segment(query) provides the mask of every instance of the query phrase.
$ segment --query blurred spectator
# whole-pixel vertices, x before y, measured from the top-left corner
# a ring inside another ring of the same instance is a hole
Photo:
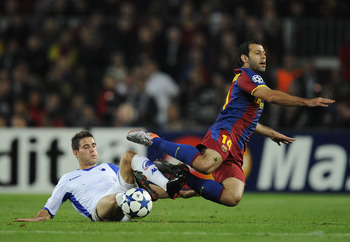
[[[79,37],[77,62],[89,71],[89,75],[85,81],[85,84],[89,86],[88,92],[87,96],[96,97],[99,92],[98,90],[102,87],[101,83],[95,80],[100,80],[103,75],[105,69],[108,64],[108,49],[104,48],[104,40],[103,36],[99,34],[99,29],[96,29],[94,25],[92,26],[90,21],[90,24],[85,24],[79,28]]]
[[[145,90],[148,95],[154,98],[157,104],[158,111],[157,118],[157,122],[160,128],[164,127],[167,122],[167,110],[169,105],[173,100],[177,98],[180,90],[176,82],[167,74],[162,72],[158,69],[158,65],[155,61],[151,60],[146,60],[143,64],[143,69],[146,79],[145,86]]]
[[[10,126],[16,128],[23,128],[27,127],[27,120],[25,116],[21,114],[14,114],[11,118],[11,122]]]
[[[84,117],[84,113],[85,101],[82,95],[78,94],[76,94],[72,99],[72,101],[67,113],[68,113],[67,116],[66,122],[69,127],[77,127],[82,126],[83,119]]]
[[[4,51],[2,55],[0,57],[0,68],[2,68],[9,71],[12,71],[21,60],[23,56],[23,53],[21,53],[19,44],[17,40],[18,39],[11,39],[4,43]]]
[[[151,58],[156,60],[157,58],[157,46],[156,46],[154,33],[151,28],[147,25],[142,25],[138,28],[137,35],[137,42],[134,47],[132,53],[131,51],[131,55],[136,61],[140,61],[144,59]]]
[[[295,58],[292,54],[288,53],[283,56],[283,65],[276,70],[276,75],[277,89],[287,93],[293,94],[293,89],[292,91],[291,87],[293,83],[296,79],[301,77],[302,72],[300,68],[298,67],[296,63]]]
[[[82,116],[80,122],[75,125],[76,126],[83,127],[87,129],[94,127],[98,127],[100,123],[96,115],[95,109],[90,105],[84,105],[82,109]]]
[[[21,46],[25,45],[26,40],[29,33],[29,28],[22,15],[16,14],[12,16],[11,16],[10,20],[5,30],[4,31],[4,36],[5,42],[9,41],[10,40],[16,40]]]
[[[39,35],[37,34],[30,34],[28,38],[26,48],[27,46],[24,56],[24,58],[28,64],[32,73],[36,75],[41,78],[45,76],[47,68],[48,68],[47,56],[43,45],[43,41]]]
[[[37,90],[34,90],[30,91],[27,103],[28,103],[28,110],[29,118],[33,126],[40,127],[44,124],[42,124],[43,116],[45,115],[45,111],[44,107],[41,93]]]
[[[163,50],[163,54],[162,61],[160,64],[163,70],[169,74],[176,80],[178,77],[178,75],[180,68],[181,63],[186,49],[182,42],[182,35],[180,27],[172,26],[166,30],[166,38]]]
[[[125,102],[126,103],[122,103],[121,105],[114,109],[114,116],[113,125],[114,127],[133,126],[136,119],[136,111],[133,106],[129,103]]]
[[[63,111],[64,107],[62,105],[62,99],[58,92],[52,92],[47,95],[45,102],[45,114],[43,117],[43,126],[46,127],[63,127],[67,124],[65,124],[64,119],[65,115]]]
[[[322,96],[330,97],[328,95],[323,94],[323,88],[320,82],[320,79],[316,71],[314,61],[313,59],[307,59],[303,65],[302,75],[293,82],[291,87],[293,94],[300,96],[310,99]],[[328,110],[320,107],[310,109],[303,107],[299,107],[294,109],[295,110],[294,117],[290,117],[293,124],[295,128],[312,127],[319,127],[324,124],[323,118]]]
[[[37,26],[40,28],[37,30],[43,41],[44,48],[46,49],[51,47],[58,39],[61,34],[60,24],[59,23],[58,19],[51,17],[47,17],[43,19],[42,26]]]
[[[348,33],[346,42],[342,45],[340,50],[339,53],[339,60],[341,64],[343,78],[345,82],[350,82],[350,33]]]
[[[106,75],[114,77],[115,81],[116,79],[116,84],[117,88],[118,90],[118,88],[124,80],[125,79],[128,72],[123,53],[119,51],[115,51],[117,52],[112,53],[110,59],[111,59],[111,63],[110,64],[107,68],[105,74]]]
[[[275,74],[276,82],[277,89],[290,94],[296,95],[295,91],[293,88],[293,84],[296,79],[301,77],[302,73],[302,69],[298,67],[296,63],[295,58],[292,54],[286,53],[283,57],[283,65],[277,69]],[[290,127],[294,125],[295,117],[298,111],[298,107],[284,107],[275,105],[271,105],[272,107],[272,113],[274,114],[270,122],[272,127],[279,127],[283,126]]]
[[[30,120],[29,115],[25,101],[20,99],[18,99],[14,101],[12,109],[13,111],[13,113],[11,117],[11,126],[14,127],[25,127],[30,126]]]
[[[48,52],[48,57],[51,62],[54,63],[61,59],[61,57],[64,57],[68,62],[71,66],[75,64],[77,59],[77,50],[75,46],[75,42],[73,32],[70,30],[64,30],[60,35],[58,40],[54,44],[49,47]]]
[[[171,103],[168,108],[168,121],[165,127],[166,130],[171,132],[184,130],[185,127],[182,125],[184,125],[181,118],[181,113],[180,109],[178,105],[174,103]]]
[[[0,128],[6,128],[8,125],[8,121],[6,117],[2,115],[0,115]]]
[[[13,97],[16,98],[27,98],[28,94],[28,91],[37,84],[36,82],[37,80],[31,75],[26,62],[22,62],[15,66],[15,67],[13,71],[12,72],[11,81],[12,79],[12,89]]]
[[[62,56],[53,64],[49,70],[50,70],[47,74],[46,78],[47,80],[46,87],[48,91],[53,92],[59,92],[65,99],[65,97],[69,97],[72,93],[72,77],[73,73],[72,72],[73,68],[70,63],[67,57]]]
[[[0,72],[0,112],[1,116],[3,116],[8,120],[10,119],[13,101],[12,91],[11,86],[11,82],[10,80],[7,72]]]
[[[127,96],[127,101],[135,108],[136,116],[134,125],[144,126],[151,130],[157,128],[157,121],[158,107],[156,101],[154,97],[146,93],[145,86],[145,81],[146,81],[140,72],[140,68],[134,68],[132,72],[132,82],[136,85],[132,92]]]
[[[114,109],[118,107],[123,101],[123,98],[117,93],[116,88],[116,83],[117,85],[115,78],[112,76],[105,76],[103,80],[103,87],[100,92],[98,96],[97,111],[98,109],[98,117],[101,123],[108,126],[111,126],[113,122]]]
[[[206,63],[206,59],[205,52],[200,48],[194,47],[190,49],[189,49],[187,57],[182,66],[180,72],[180,76],[179,78],[180,84],[186,85],[187,80],[191,77],[190,76],[193,72],[197,72],[198,77],[199,75],[199,79],[204,85],[209,84],[210,76],[210,66]]]

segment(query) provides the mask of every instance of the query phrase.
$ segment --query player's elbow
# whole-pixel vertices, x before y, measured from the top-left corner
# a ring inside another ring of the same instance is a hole
[[[258,97],[269,103],[277,104],[280,98],[279,91],[269,89],[269,90],[266,91],[262,93],[259,93],[259,95],[255,97]]]
[[[263,99],[267,102],[269,103],[276,104],[278,102],[278,98],[277,95],[270,94],[266,95]]]

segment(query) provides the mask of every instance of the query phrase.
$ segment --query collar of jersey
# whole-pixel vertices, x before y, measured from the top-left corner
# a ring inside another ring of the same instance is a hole
[[[81,169],[84,171],[88,171],[98,166],[96,165],[92,167],[87,169]]]

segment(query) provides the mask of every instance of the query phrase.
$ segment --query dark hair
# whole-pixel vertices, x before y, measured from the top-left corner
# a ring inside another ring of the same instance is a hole
[[[243,55],[243,54],[249,57],[249,48],[250,44],[252,44],[263,45],[260,42],[254,40],[248,41],[241,44],[238,49],[238,62],[241,68],[244,65],[243,61],[241,59],[241,55]]]
[[[93,135],[89,132],[90,131],[85,130],[81,131],[77,133],[73,136],[71,140],[71,144],[72,150],[79,150],[79,144],[80,140],[87,137],[92,137],[93,139]]]

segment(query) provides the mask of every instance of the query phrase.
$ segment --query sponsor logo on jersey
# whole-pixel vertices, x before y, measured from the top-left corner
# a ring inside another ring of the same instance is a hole
[[[79,176],[76,176],[72,178],[69,179],[69,181],[71,181],[75,179],[80,177],[82,175],[77,175]]]
[[[254,75],[252,78],[253,82],[260,84],[263,83],[263,80],[261,76],[259,75]]]
[[[147,170],[151,164],[148,160],[145,160],[142,165],[142,169],[145,170]]]

